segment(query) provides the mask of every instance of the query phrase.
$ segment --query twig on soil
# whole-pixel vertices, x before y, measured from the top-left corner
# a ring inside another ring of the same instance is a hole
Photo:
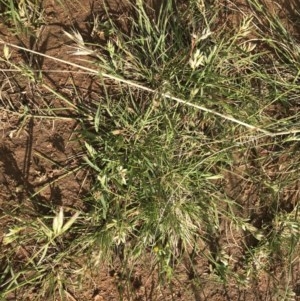
[[[252,130],[262,133],[267,136],[272,137],[283,135],[287,135],[300,133],[300,129],[295,129],[290,131],[286,131],[274,133],[256,126],[246,123],[231,116],[223,114],[199,105],[192,103],[188,101],[171,95],[167,93],[161,93],[161,96],[166,98],[188,106],[193,107],[200,110],[222,118],[245,127]],[[0,40],[0,44],[3,44],[11,47],[29,52],[46,58],[84,70],[96,75],[101,75],[102,77],[116,81],[138,89],[152,93],[158,93],[153,89],[149,88],[135,82],[121,78],[102,72],[71,62],[67,61],[45,54],[13,44]]]

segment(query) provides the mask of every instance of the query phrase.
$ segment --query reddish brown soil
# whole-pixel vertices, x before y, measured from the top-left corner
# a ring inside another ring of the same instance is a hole
[[[15,73],[0,73],[1,90],[0,115],[0,202],[1,210],[9,210],[23,203],[29,206],[42,206],[37,210],[42,210],[44,204],[53,206],[62,205],[69,208],[82,208],[81,196],[88,190],[88,170],[76,170],[81,159],[81,141],[76,141],[76,130],[79,126],[77,121],[57,119],[37,119],[27,118],[23,123],[18,115],[6,111],[10,102],[21,115],[26,105],[32,109],[38,108],[43,113],[47,106],[56,107],[67,106],[61,99],[53,97],[45,87],[41,87],[38,83],[25,81]],[[100,301],[119,300],[121,295],[126,300],[146,301],[161,300],[211,300],[216,301],[247,300],[281,300],[275,293],[286,274],[279,267],[272,272],[272,278],[268,272],[259,274],[245,286],[238,284],[235,277],[243,268],[243,250],[235,241],[243,234],[233,231],[230,235],[226,235],[227,241],[216,242],[227,248],[235,267],[231,278],[227,284],[222,283],[213,275],[211,263],[207,260],[196,258],[191,264],[188,259],[179,264],[171,284],[164,285],[159,282],[155,271],[151,271],[151,266],[143,264],[132,267],[132,271],[122,271],[118,260],[110,267],[100,265],[87,272],[80,286],[68,289],[68,300],[77,301]],[[0,31],[5,41],[25,46],[37,51],[62,59],[77,62],[70,54],[70,41],[62,32],[76,27],[87,41],[91,38],[91,23],[93,16],[104,12],[101,0],[64,1],[65,10],[53,0],[44,0],[43,5],[45,18],[39,39],[33,42],[23,36],[21,40],[8,31],[7,25],[0,23]],[[77,73],[75,68],[44,58],[32,59],[20,51],[12,50],[14,61],[32,60],[33,67],[44,70],[44,83],[75,102],[82,98],[87,104],[97,101],[101,89],[94,76]],[[238,170],[246,168],[241,162],[228,177],[228,195],[240,201],[242,205],[251,210],[256,206],[255,187],[239,186]],[[292,281],[296,300],[300,300],[300,263],[294,265]],[[111,2],[110,9],[113,15],[121,20],[126,11],[126,5],[121,1]],[[293,8],[299,4],[295,1],[286,1],[285,7],[292,20],[298,20]],[[253,222],[257,227],[266,213],[253,210]],[[283,200],[294,203],[298,191],[294,191],[293,195],[286,195]],[[59,116],[70,116],[76,113],[71,109],[58,112]],[[0,237],[7,231],[5,220],[1,220]],[[38,204],[31,204],[29,197],[36,193]],[[224,221],[223,232],[231,232],[230,225]],[[22,296],[12,296],[11,300],[24,300]],[[258,242],[249,237],[249,246]],[[299,22],[295,24],[294,30],[300,30]],[[158,6],[158,1],[154,1],[153,7]],[[49,72],[49,70],[58,70],[62,72]],[[248,217],[250,212],[244,212]],[[79,62],[88,66],[90,64]],[[101,44],[101,36],[98,41]],[[7,76],[11,77],[8,82]]]

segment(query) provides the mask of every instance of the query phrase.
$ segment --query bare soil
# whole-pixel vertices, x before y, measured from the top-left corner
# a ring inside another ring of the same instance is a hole
[[[11,210],[21,204],[28,206],[35,206],[41,211],[50,206],[63,206],[67,208],[83,208],[81,198],[88,189],[88,170],[77,170],[81,157],[81,142],[76,139],[77,122],[67,118],[73,114],[72,108],[58,112],[60,116],[65,116],[66,120],[21,118],[25,106],[45,112],[49,108],[58,108],[65,105],[60,99],[56,98],[43,86],[36,82],[24,81],[18,74],[6,72],[0,74],[1,90],[0,129],[0,214],[5,210]],[[239,274],[247,263],[243,261],[245,248],[242,243],[235,243],[243,234],[231,229],[225,220],[222,227],[227,239],[223,241],[221,236],[212,242],[211,251],[217,246],[227,249],[234,268],[233,274],[227,283],[221,283],[212,272],[212,262],[203,258],[194,258],[193,263],[186,259],[179,264],[171,284],[163,284],[158,281],[155,269],[145,263],[132,267],[131,271],[124,271],[118,258],[111,266],[99,266],[87,271],[81,286],[70,289],[68,299],[74,301],[100,301],[119,300],[120,296],[127,300],[144,301],[149,300],[209,300],[218,301],[241,300],[281,300],[279,293],[288,271],[281,270],[280,258],[273,271],[260,272],[246,287],[237,282],[235,275]],[[44,0],[43,5],[45,19],[38,40],[32,41],[30,37],[17,37],[10,32],[8,24],[0,23],[0,32],[5,41],[22,45],[49,55],[78,63],[70,54],[71,41],[63,34],[63,30],[70,31],[73,27],[80,31],[84,39],[101,43],[102,36],[91,37],[93,16],[103,14],[103,3],[99,0],[64,1],[65,9],[53,0]],[[15,62],[31,61],[32,66],[43,70],[44,84],[76,101],[83,99],[87,104],[97,102],[101,88],[95,76],[78,73],[75,68],[44,58],[31,57],[21,51],[12,50]],[[253,168],[237,157],[237,163],[227,175],[227,193],[245,208],[245,216],[251,216],[253,225],[259,228],[263,220],[270,218],[267,207],[260,206],[256,191],[259,187],[250,187],[238,177],[239,171]],[[295,31],[299,31],[300,26],[293,9],[300,4],[295,0],[283,2],[284,14]],[[282,206],[286,210],[291,210],[299,198],[299,187],[294,187],[293,191],[283,192]],[[122,23],[122,18],[127,12],[127,6],[121,1],[110,2],[111,13]],[[293,285],[296,300],[300,300],[300,262],[293,266]],[[0,244],[8,226],[5,220],[1,220],[0,231]],[[249,233],[248,248],[258,243]],[[277,166],[273,166],[273,172],[284,163],[284,158],[278,158]],[[17,110],[14,114],[5,110],[11,105]],[[13,295],[10,300],[24,300],[22,296]],[[36,193],[36,203],[31,203],[29,197]],[[260,154],[249,154],[253,156],[262,156],[267,150],[261,150]],[[157,8],[158,2],[154,0],[153,7]],[[89,63],[79,62],[84,65],[89,66]],[[50,72],[58,69],[62,72]]]

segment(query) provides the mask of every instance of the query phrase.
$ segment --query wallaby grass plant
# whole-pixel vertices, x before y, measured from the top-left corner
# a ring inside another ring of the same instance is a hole
[[[84,148],[83,165],[92,170],[92,186],[90,194],[84,198],[85,210],[70,210],[66,219],[63,209],[51,208],[47,214],[38,214],[29,207],[23,217],[21,206],[13,214],[1,213],[13,221],[4,237],[4,250],[0,259],[5,262],[0,287],[4,291],[3,298],[14,290],[31,287],[43,287],[35,299],[63,297],[68,296],[69,272],[80,275],[85,264],[72,259],[85,251],[91,265],[105,261],[112,262],[116,254],[121,258],[126,269],[150,255],[162,279],[172,279],[176,264],[190,255],[207,258],[213,272],[225,283],[233,278],[247,287],[259,273],[267,273],[279,263],[283,268],[287,280],[278,287],[278,296],[284,300],[293,299],[293,265],[299,258],[299,217],[297,200],[288,208],[284,208],[287,194],[296,189],[298,180],[295,174],[299,168],[298,136],[299,127],[297,101],[299,76],[296,38],[286,31],[282,22],[256,1],[248,1],[251,9],[247,14],[241,12],[241,21],[234,27],[220,26],[218,18],[221,7],[218,3],[212,4],[192,0],[184,4],[184,10],[172,1],[167,1],[155,18],[148,13],[146,5],[139,0],[133,8],[133,16],[128,18],[129,28],[120,28],[107,12],[105,28],[98,22],[96,30],[108,32],[105,46],[87,44],[79,32],[71,31],[66,34],[76,42],[74,54],[86,55],[96,64],[91,73],[98,74],[104,93],[89,105],[76,104],[41,81],[37,83],[62,101],[80,123],[79,140]],[[47,108],[30,108],[30,118],[61,118],[57,111]],[[242,270],[234,271],[235,254],[230,253],[231,246],[243,249]],[[33,251],[17,264],[15,258],[17,251],[23,243]],[[228,187],[229,174],[241,190],[236,198]],[[9,19],[18,21],[15,4],[10,2]],[[245,198],[250,198],[252,192],[257,201],[247,208]],[[224,234],[223,223],[231,229]],[[5,55],[4,59],[12,67],[9,56]],[[225,235],[224,243],[216,243]],[[282,161],[282,156],[288,156],[287,162]],[[236,232],[243,238],[234,238]],[[252,243],[246,241],[250,235]]]

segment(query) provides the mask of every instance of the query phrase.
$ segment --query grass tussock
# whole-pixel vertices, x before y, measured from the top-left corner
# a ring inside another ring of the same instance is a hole
[[[19,107],[3,98],[3,110],[23,120],[44,118],[58,120],[71,118],[81,124],[76,137],[82,146],[80,165],[76,168],[89,170],[91,189],[82,199],[82,208],[63,208],[27,205],[5,206],[1,212],[1,219],[7,228],[2,240],[0,289],[3,300],[13,292],[27,293],[39,300],[68,296],[75,275],[79,283],[87,268],[105,262],[113,263],[115,256],[120,257],[125,269],[151,258],[151,265],[157,269],[161,279],[170,280],[175,276],[176,266],[187,258],[195,275],[197,267],[193,265],[193,258],[204,258],[208,263],[211,275],[226,283],[232,281],[248,289],[264,273],[271,275],[274,268],[281,268],[283,282],[271,292],[281,300],[292,300],[295,296],[293,279],[295,262],[299,260],[298,168],[300,163],[299,144],[299,51],[297,35],[287,30],[284,23],[259,1],[249,1],[246,11],[234,9],[239,21],[232,25],[230,7],[224,7],[218,0],[213,3],[191,0],[181,4],[168,0],[155,14],[141,1],[136,1],[123,27],[111,16],[107,7],[101,21],[94,19],[93,32],[105,37],[105,42],[86,41],[79,31],[69,30],[65,35],[73,41],[72,56],[82,59],[77,65],[85,66],[85,62],[93,63],[93,68],[82,67],[80,72],[84,71],[96,75],[101,87],[101,95],[87,103],[80,99],[80,93],[73,87],[77,102],[47,85],[41,72],[37,73],[34,65],[19,63],[11,59],[11,54],[17,45],[5,44],[1,64],[15,70],[23,81],[34,82],[36,87],[59,99],[62,106],[56,109],[49,106],[45,100],[39,108],[30,104]],[[14,1],[2,2],[1,14],[18,35],[39,26],[43,11],[37,2],[25,1],[18,5]],[[28,49],[28,55],[43,56],[34,49]],[[220,25],[220,18],[226,12],[228,21]],[[29,199],[38,202],[36,191]],[[76,259],[84,253],[88,255],[81,260]],[[74,65],[71,60],[59,62]]]

